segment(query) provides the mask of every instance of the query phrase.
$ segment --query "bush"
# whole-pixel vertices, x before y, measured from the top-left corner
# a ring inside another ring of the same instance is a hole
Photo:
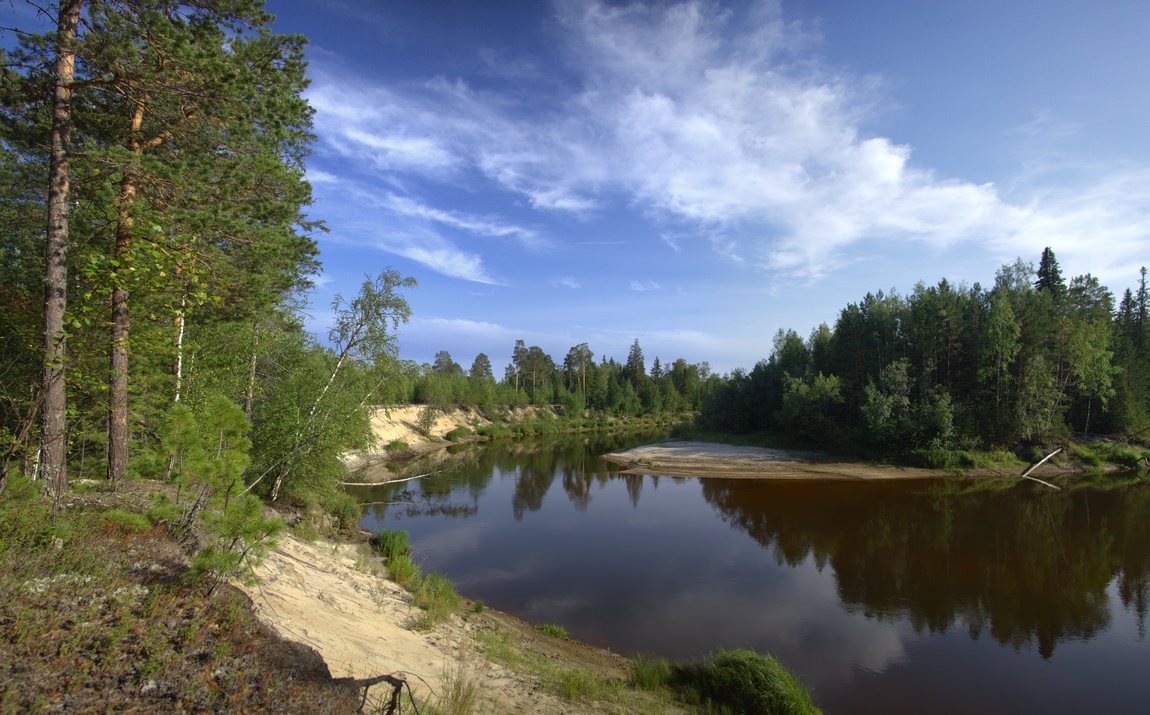
[[[460,426],[451,430],[445,435],[445,439],[449,441],[456,441],[473,433],[472,430],[465,426]]]
[[[416,428],[419,433],[426,437],[430,437],[431,431],[434,427],[438,418],[438,411],[433,405],[427,405],[420,412],[416,424]]]
[[[672,668],[673,687],[697,695],[708,703],[750,715],[806,715],[820,713],[813,703],[809,691],[772,655],[741,649],[713,654],[700,663]]]
[[[407,556],[410,552],[409,534],[404,530],[388,529],[372,535],[370,542],[372,548],[388,559],[393,559],[398,556]]]
[[[401,439],[394,439],[385,446],[385,451],[390,453],[408,450],[410,448],[407,442]]]
[[[341,490],[330,494],[325,500],[325,510],[334,516],[340,529],[352,529],[358,526],[363,514],[363,509],[358,500],[350,494]]]

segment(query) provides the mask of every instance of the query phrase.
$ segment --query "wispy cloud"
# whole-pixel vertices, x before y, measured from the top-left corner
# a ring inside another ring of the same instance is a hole
[[[581,288],[581,284],[575,279],[571,277],[560,277],[552,280],[552,285],[559,286],[575,289]]]
[[[859,128],[876,98],[873,82],[828,70],[810,51],[812,36],[784,21],[773,2],[759,4],[754,22],[745,22],[707,2],[614,5],[597,0],[572,0],[557,4],[572,73],[582,81],[567,96],[549,96],[545,107],[474,89],[462,81],[435,77],[419,85],[385,87],[319,67],[309,97],[317,109],[316,126],[326,149],[401,185],[407,176],[461,186],[476,181],[523,198],[534,210],[589,215],[620,199],[669,227],[663,238],[674,248],[689,235],[708,236],[713,250],[728,259],[795,276],[816,278],[841,265],[848,247],[871,242],[921,242],[942,248],[966,241],[1005,254],[1033,253],[1036,242],[1070,255],[1088,239],[1106,237],[1108,260],[1119,266],[1146,255],[1150,206],[1144,201],[1150,181],[1142,167],[1113,168],[1089,180],[1069,178],[1059,184],[1012,183],[1008,189],[941,176],[913,162],[912,148],[889,138],[865,135]],[[422,219],[482,235],[506,235],[521,241],[532,241],[532,232],[491,220],[424,206]],[[455,263],[455,275],[468,274]]]
[[[632,280],[630,283],[631,290],[639,292],[654,291],[662,290],[662,286],[652,280],[644,281]]]

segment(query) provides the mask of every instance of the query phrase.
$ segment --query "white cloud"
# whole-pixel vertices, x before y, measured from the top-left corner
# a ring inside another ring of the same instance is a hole
[[[630,287],[632,291],[642,292],[662,290],[662,287],[656,282],[652,280],[643,282],[635,280],[630,281]]]
[[[575,289],[581,288],[581,284],[574,278],[569,276],[555,279],[552,280],[552,285],[559,286]]]
[[[915,241],[941,248],[968,241],[1010,257],[1050,244],[1060,255],[1090,254],[1089,269],[1101,274],[1146,256],[1150,206],[1144,201],[1149,180],[1140,167],[1102,173],[1091,182],[1079,175],[1054,192],[1024,181],[1004,193],[999,186],[943,177],[913,163],[911,148],[892,139],[863,135],[859,128],[875,98],[872,81],[837,74],[820,65],[808,50],[812,40],[801,28],[785,23],[773,2],[758,5],[753,23],[704,2],[617,6],[594,0],[572,0],[558,5],[572,72],[580,81],[577,90],[524,106],[523,100],[475,90],[461,81],[435,77],[417,86],[372,87],[366,79],[318,69],[309,96],[317,109],[316,126],[326,149],[398,183],[408,175],[470,188],[475,182],[523,197],[534,210],[588,215],[619,200],[676,229],[663,235],[674,248],[681,234],[708,236],[714,250],[729,260],[814,279],[841,265],[847,248],[867,242]],[[427,207],[421,218],[463,230],[531,241],[532,232],[500,222]],[[455,260],[452,275],[480,275],[477,261],[464,271]],[[1107,257],[1087,246],[1105,239]]]
[[[381,205],[395,214],[423,219],[483,236],[517,238],[524,246],[535,247],[540,246],[542,242],[535,231],[504,222],[496,218],[478,217],[459,212],[436,209],[409,198],[398,196],[394,194],[387,194]]]

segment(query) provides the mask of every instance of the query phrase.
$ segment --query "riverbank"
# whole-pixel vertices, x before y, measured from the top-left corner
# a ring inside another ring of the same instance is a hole
[[[734,479],[802,479],[857,480],[920,479],[954,476],[959,472],[965,478],[1019,477],[1028,465],[1019,459],[991,467],[978,467],[963,469],[933,469],[869,462],[816,452],[730,445],[718,442],[694,441],[668,441],[603,455],[603,459],[625,466],[624,473],[692,477],[701,476]],[[1030,474],[1037,477],[1137,469],[1145,457],[1145,450],[1128,449],[1124,457],[1130,464],[1107,462],[1081,445],[1071,445],[1060,458],[1045,462]]]
[[[360,544],[303,541],[289,534],[256,571],[261,583],[249,589],[257,616],[285,636],[319,651],[334,677],[369,678],[382,674],[403,673],[418,703],[441,701],[450,693],[471,692],[471,712],[520,713],[681,712],[670,703],[624,686],[630,663],[621,656],[576,642],[544,635],[525,622],[489,608],[478,609],[467,601],[459,612],[427,631],[415,626],[419,613],[408,591],[382,576],[383,561]],[[384,684],[372,688],[373,698],[390,693],[390,687]],[[513,668],[504,663],[509,649],[522,667]]]
[[[655,416],[609,417],[600,415],[566,418],[560,415],[555,407],[540,405],[511,408],[502,407],[486,413],[474,408],[430,409],[423,405],[401,405],[375,408],[371,421],[375,445],[369,450],[344,455],[343,460],[350,476],[348,484],[380,484],[402,477],[403,468],[395,469],[393,465],[406,465],[419,458],[431,469],[443,456],[442,451],[454,445],[500,438],[528,438],[534,435],[583,432],[598,430],[650,430],[662,427],[669,430],[676,421],[672,416]]]
[[[577,642],[550,636],[511,616],[464,601],[430,629],[410,593],[382,576],[382,560],[368,549],[365,536],[308,542],[286,532],[254,573],[261,580],[249,586],[223,584],[212,590],[188,568],[188,555],[196,550],[195,539],[184,544],[168,526],[154,524],[142,513],[153,494],[171,491],[170,485],[129,481],[113,493],[101,484],[76,485],[54,523],[48,503],[22,482],[0,499],[0,712],[76,711],[353,713],[382,711],[393,689],[385,681],[369,687],[367,709],[360,710],[362,682],[388,673],[406,679],[422,713],[686,713],[667,689],[651,693],[628,685],[630,663],[621,656]]]
[[[746,446],[736,446],[712,442],[672,441],[647,445],[604,455],[602,459],[625,466],[624,473],[637,474],[652,474],[681,477],[702,476],[735,479],[916,479],[946,476],[944,471],[847,461],[819,453]]]

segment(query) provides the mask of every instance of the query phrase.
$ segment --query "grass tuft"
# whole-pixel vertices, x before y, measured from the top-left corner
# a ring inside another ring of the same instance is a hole
[[[672,675],[672,667],[666,659],[658,658],[648,658],[642,655],[637,655],[631,660],[629,682],[634,687],[641,690],[654,691],[665,687],[670,683]]]
[[[419,567],[407,553],[389,558],[386,565],[388,578],[401,586],[408,587],[415,583],[420,577],[420,571]]]
[[[410,554],[410,538],[408,532],[401,530],[388,529],[372,535],[370,542],[372,548],[388,559]]]
[[[542,633],[549,636],[565,640],[569,639],[569,634],[562,625],[548,623],[546,624],[540,624],[534,627]]]
[[[424,614],[415,620],[415,626],[421,630],[428,630],[443,622],[460,609],[461,599],[455,589],[454,585],[447,577],[440,574],[432,573],[417,579],[412,587],[413,604],[424,610]]]
[[[749,715],[810,715],[820,713],[813,703],[810,693],[793,674],[771,655],[742,649],[720,652],[707,657],[703,662],[672,668],[673,686],[691,700],[698,696],[701,703],[726,708]]]
[[[406,451],[410,449],[408,444],[405,440],[397,439],[388,443],[385,447],[385,451],[391,453],[395,452]]]

